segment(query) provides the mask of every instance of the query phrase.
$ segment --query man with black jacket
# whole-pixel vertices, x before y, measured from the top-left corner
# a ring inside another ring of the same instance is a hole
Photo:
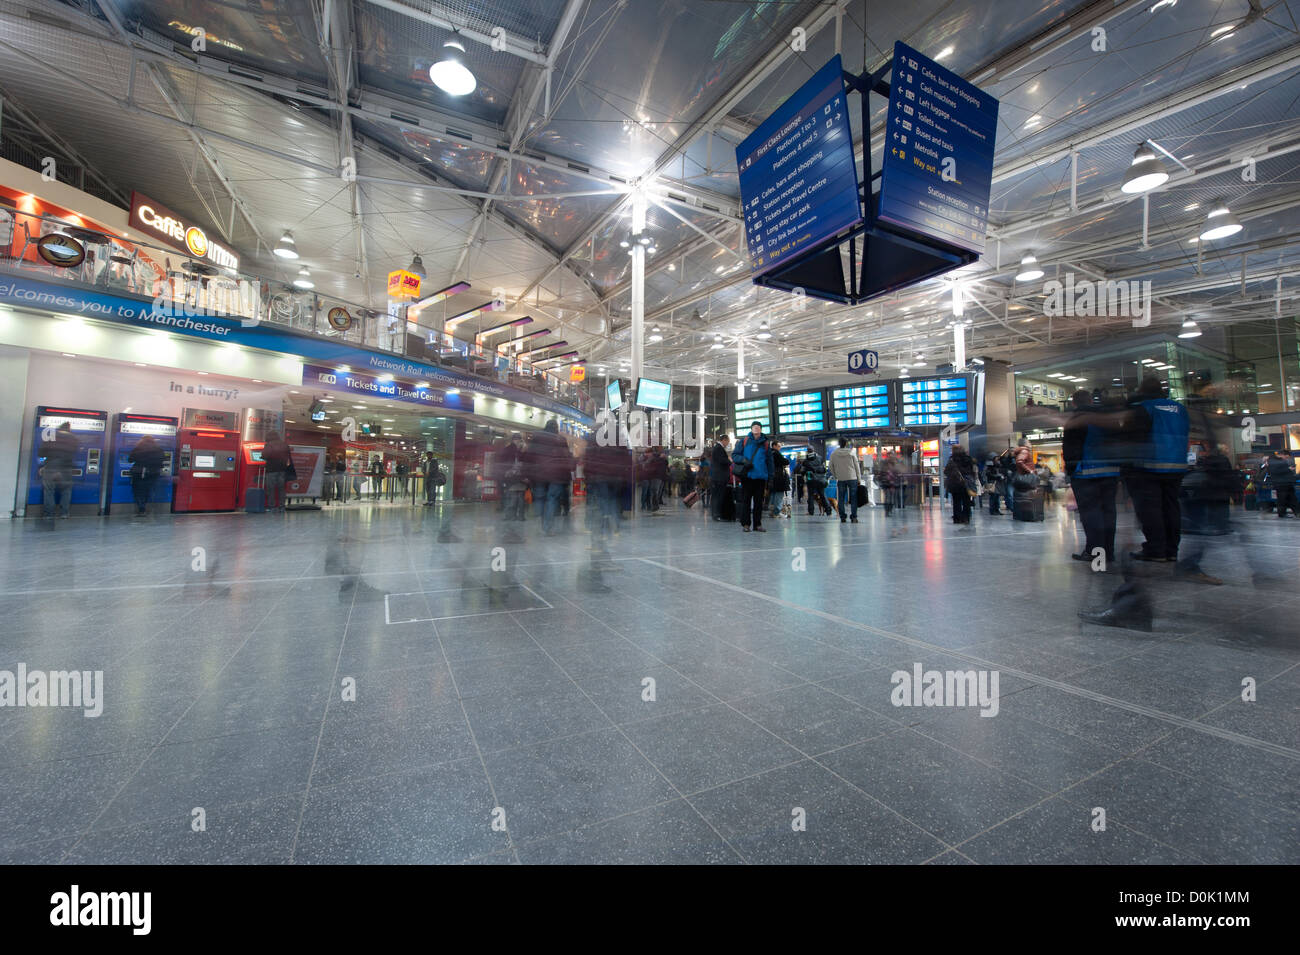
[[[1296,474],[1291,457],[1284,451],[1275,451],[1271,453],[1267,463],[1267,473],[1270,486],[1275,490],[1276,504],[1276,511],[1279,518],[1286,518],[1288,509],[1300,516],[1295,490]]]
[[[165,452],[152,435],[145,435],[127,457],[131,465],[130,476],[132,491],[138,515],[146,514],[149,501],[158,478],[161,474],[165,459]]]
[[[53,518],[55,511],[59,509],[60,497],[62,502],[61,518],[68,518],[70,513],[72,485],[80,444],[72,433],[70,422],[64,421],[56,430],[52,440],[44,442],[39,449],[40,456],[45,459],[41,471],[43,491],[43,518]]]
[[[1115,561],[1114,546],[1117,521],[1116,499],[1121,465],[1111,431],[1098,423],[1096,415],[1102,409],[1094,408],[1093,395],[1085,389],[1078,389],[1072,399],[1076,412],[1065,424],[1062,449],[1065,469],[1072,488],[1085,536],[1085,545],[1082,552],[1070,555],[1076,560],[1091,562],[1095,548],[1102,548],[1107,561]]]
[[[729,437],[725,432],[718,431],[711,453],[709,469],[710,486],[710,509],[712,518],[716,521],[722,521],[721,513],[723,496],[729,494],[730,474],[730,454],[728,449]]]
[[[524,455],[524,471],[531,483],[535,501],[542,502],[542,534],[549,536],[554,533],[554,524],[565,485],[570,481],[573,468],[573,458],[566,441],[559,433],[556,421],[552,419],[547,421],[543,431],[534,435]]]

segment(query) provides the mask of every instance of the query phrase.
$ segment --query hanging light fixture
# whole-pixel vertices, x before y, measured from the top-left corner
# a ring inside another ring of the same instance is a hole
[[[273,251],[276,256],[285,259],[295,260],[299,258],[295,243],[291,233],[289,231],[285,231]]]
[[[1023,282],[1034,281],[1043,277],[1044,272],[1039,265],[1035,256],[1031,253],[1027,253],[1022,258],[1020,265],[1020,270],[1015,279],[1019,282]]]
[[[1207,217],[1205,225],[1199,235],[1199,239],[1203,241],[1210,241],[1231,236],[1242,230],[1242,224],[1231,212],[1223,200],[1218,200],[1214,205]]]
[[[651,342],[659,342],[663,340],[663,336],[660,328],[657,324],[653,326],[648,340]]]
[[[465,48],[459,40],[453,39],[443,43],[444,58],[430,67],[429,73],[431,81],[442,90],[451,96],[462,96],[473,92],[476,87],[476,80],[473,73],[460,61],[465,52]]]
[[[761,340],[767,340],[772,337],[769,328],[768,322],[765,320],[761,322],[757,338]]]
[[[711,349],[715,350],[723,348],[723,341],[722,336],[720,334],[715,334],[714,340],[711,346]]]
[[[309,269],[304,265],[299,271],[293,282],[294,286],[301,289],[309,289],[314,288],[314,286]]]
[[[410,265],[407,267],[407,271],[418,276],[422,279],[427,278],[427,274],[423,266],[422,259],[418,253],[413,255]]]
[[[1152,149],[1144,142],[1136,151],[1121,188],[1125,194],[1134,194],[1144,192],[1161,185],[1169,179],[1169,175],[1163,163]]]
[[[1182,325],[1182,329],[1177,337],[1182,338],[1190,338],[1199,337],[1202,333],[1196,322],[1188,318]]]

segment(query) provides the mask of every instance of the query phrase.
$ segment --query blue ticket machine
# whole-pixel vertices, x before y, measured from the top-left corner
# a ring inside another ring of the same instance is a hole
[[[108,413],[104,411],[38,405],[34,429],[27,505],[32,516],[40,513],[44,496],[43,483],[45,459],[44,446],[54,439],[59,427],[66,422],[70,424],[72,437],[76,447],[72,467],[66,476],[71,492],[71,512],[82,516],[99,514],[101,505],[101,486],[106,459],[105,447],[107,436]],[[60,514],[64,506],[61,498],[58,503]]]
[[[163,462],[161,474],[157,475],[150,490],[148,509],[153,512],[170,512],[173,495],[173,480],[177,441],[178,419],[174,417],[128,413],[120,413],[114,416],[111,436],[112,464],[105,475],[103,514],[135,514],[135,504],[130,454],[146,436],[152,437],[163,451]]]

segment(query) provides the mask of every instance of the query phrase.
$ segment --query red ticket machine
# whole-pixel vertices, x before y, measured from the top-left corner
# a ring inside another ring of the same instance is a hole
[[[256,441],[243,441],[240,459],[238,490],[238,508],[242,510],[246,505],[246,493],[249,488],[264,487],[264,478],[265,464],[262,458],[262,451],[266,442]]]
[[[177,512],[216,511],[233,511],[237,506],[240,449],[240,437],[238,431],[229,431],[206,428],[182,428],[177,435],[178,451],[177,480],[173,508]]]

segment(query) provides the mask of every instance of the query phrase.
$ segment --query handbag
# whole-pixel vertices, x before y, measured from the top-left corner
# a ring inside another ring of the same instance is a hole
[[[286,483],[297,481],[299,477],[291,457],[287,462],[287,465],[284,474]]]
[[[733,456],[732,463],[732,470],[735,477],[739,479],[744,479],[748,477],[748,473],[753,465],[752,457],[748,458],[744,457],[742,452],[739,457]],[[747,438],[744,443],[748,446]],[[739,447],[736,452],[740,452]]]
[[[1012,481],[1013,489],[1024,491],[1031,490],[1037,487],[1039,482],[1036,474],[1021,472],[1015,475]]]
[[[965,489],[969,496],[973,498],[979,496],[979,486],[976,479],[969,477],[965,477],[964,481],[965,485]]]
[[[865,486],[860,482],[856,488],[855,503],[858,508],[866,507],[869,502],[869,494]]]

